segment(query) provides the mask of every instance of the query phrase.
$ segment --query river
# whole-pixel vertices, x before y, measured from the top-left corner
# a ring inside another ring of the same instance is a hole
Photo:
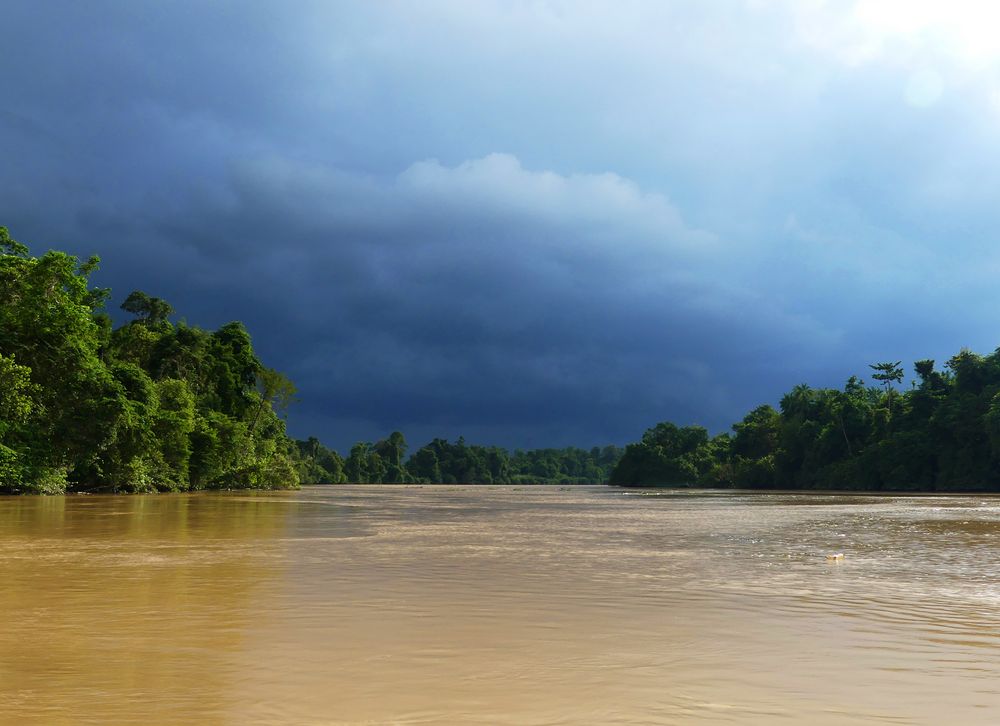
[[[0,498],[0,724],[35,725],[473,724],[914,723],[996,724],[1000,714],[1000,499],[981,496],[857,496],[613,489],[605,487],[343,486],[307,488],[299,492]]]

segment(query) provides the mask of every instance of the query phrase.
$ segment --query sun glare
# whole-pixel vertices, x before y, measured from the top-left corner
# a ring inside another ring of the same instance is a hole
[[[1000,36],[996,33],[1000,23],[1000,4],[978,0],[952,0],[946,3],[935,0],[859,0],[854,8],[853,18],[870,40],[884,46],[896,43],[909,44],[945,55],[962,64],[977,67],[989,66],[1000,60]]]

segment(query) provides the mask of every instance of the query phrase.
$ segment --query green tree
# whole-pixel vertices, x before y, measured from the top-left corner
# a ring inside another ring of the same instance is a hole
[[[892,384],[903,381],[903,372],[900,361],[895,362],[884,362],[868,365],[875,372],[871,375],[873,379],[881,382],[884,387],[887,394],[892,390]]]
[[[277,413],[290,397],[291,383],[258,362],[245,328],[234,322],[211,333],[169,323],[171,306],[136,290],[122,306],[139,319],[116,329],[102,309],[109,291],[88,284],[98,258],[85,261],[53,250],[37,258],[0,227],[0,492],[60,492],[69,487],[75,490],[145,491],[216,487],[286,487],[297,485],[293,446]],[[259,393],[255,388],[258,373],[267,384]]]
[[[63,491],[70,472],[104,443],[115,426],[121,412],[115,404],[115,382],[99,356],[100,337],[93,306],[103,300],[103,293],[88,288],[88,279],[98,263],[95,257],[81,264],[75,257],[51,251],[38,258],[29,256],[26,248],[12,239],[5,228],[0,230],[0,353],[30,370],[32,419],[28,428],[23,429],[16,443],[17,456],[27,479],[20,483],[0,481],[0,490],[33,491]]]
[[[121,309],[136,316],[139,322],[151,326],[156,326],[166,322],[174,311],[171,305],[160,298],[152,297],[141,291],[135,289],[125,300],[121,305]]]
[[[627,446],[624,453],[610,475],[609,483],[627,486],[691,486],[710,483],[710,478],[718,463],[717,454],[728,447],[718,442],[710,441],[707,430],[698,426],[679,427],[669,422],[662,422],[645,432],[641,441]]]
[[[267,406],[284,415],[293,401],[296,391],[294,384],[287,378],[272,368],[261,367],[256,376],[256,384],[259,402],[250,425],[250,434],[254,431],[260,419],[261,414]]]

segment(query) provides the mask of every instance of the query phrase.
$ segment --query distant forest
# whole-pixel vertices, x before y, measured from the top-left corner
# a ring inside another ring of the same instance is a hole
[[[704,428],[662,423],[647,431],[640,442],[628,445],[608,482],[626,486],[681,485],[711,487],[893,491],[1000,491],[1000,349],[985,357],[963,349],[938,372],[932,359],[915,362],[915,378],[908,389],[898,390],[905,376],[901,361],[870,364],[873,386],[852,375],[842,390],[797,385],[781,399],[778,411],[768,405],[758,407],[733,426],[733,433],[710,437]]]
[[[399,431],[378,442],[359,442],[345,458],[313,438],[296,442],[286,435],[284,416],[296,393],[292,382],[257,359],[248,331],[237,321],[209,331],[169,320],[175,311],[166,301],[135,290],[119,306],[133,318],[117,328],[103,308],[111,291],[90,286],[89,277],[99,263],[52,250],[35,258],[0,226],[0,493],[60,493],[68,491],[154,492],[226,488],[295,488],[301,483],[607,483],[626,486],[688,486],[742,488],[958,491],[1000,491],[1000,350],[984,357],[963,349],[937,371],[933,360],[916,361],[910,388],[901,387],[905,375],[900,361],[871,364],[871,386],[852,376],[842,390],[796,386],[781,399],[778,411],[766,404],[753,410],[727,433],[711,436],[703,427],[659,423],[623,450],[614,446],[521,451],[436,439],[407,456],[408,444]]]
[[[617,446],[596,447],[586,450],[572,447],[560,449],[517,450],[512,453],[500,447],[468,445],[461,436],[455,444],[443,439],[435,439],[406,458],[407,445],[403,434],[394,431],[389,437],[374,443],[360,442],[353,446],[348,457],[344,460],[337,452],[326,448],[315,438],[296,442],[298,470],[301,481],[313,483],[460,483],[483,484],[605,484],[623,452]]]
[[[781,399],[778,410],[764,404],[749,413],[727,433],[711,436],[705,428],[663,422],[646,431],[641,440],[624,448],[540,450],[508,454],[502,449],[436,440],[416,452],[403,466],[404,440],[397,432],[382,442],[356,444],[346,461],[313,440],[298,443],[300,475],[307,481],[395,482],[400,481],[490,483],[530,482],[601,483],[624,486],[682,486],[715,488],[898,491],[1000,491],[1000,349],[987,357],[963,350],[936,372],[934,360],[917,360],[909,389],[899,390],[905,376],[901,361],[870,364],[871,386],[853,375],[842,390],[797,385]]]

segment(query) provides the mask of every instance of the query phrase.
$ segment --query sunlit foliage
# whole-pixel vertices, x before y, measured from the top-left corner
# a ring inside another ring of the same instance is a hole
[[[135,290],[120,307],[135,319],[115,329],[102,309],[110,291],[89,286],[89,277],[99,262],[95,257],[83,263],[66,253],[51,251],[35,258],[0,226],[0,493],[57,493],[69,490],[145,492],[227,487],[285,488],[298,486],[293,443],[287,438],[281,414],[295,389],[282,375],[263,366],[255,356],[248,333],[239,322],[230,323],[213,332],[169,322],[174,309],[165,301]]]
[[[914,363],[916,378],[907,390],[897,388],[904,375],[899,361],[871,364],[875,385],[867,386],[853,375],[842,390],[796,386],[780,400],[779,410],[762,405],[736,424],[729,447],[711,447],[699,429],[679,429],[663,423],[648,432],[641,442],[629,446],[611,476],[611,483],[631,485],[676,485],[750,488],[955,491],[1000,491],[1000,349],[985,357],[964,349],[949,360],[944,371],[936,371],[932,359]],[[703,463],[705,456],[716,457],[712,466]],[[675,443],[679,436],[686,444]]]

